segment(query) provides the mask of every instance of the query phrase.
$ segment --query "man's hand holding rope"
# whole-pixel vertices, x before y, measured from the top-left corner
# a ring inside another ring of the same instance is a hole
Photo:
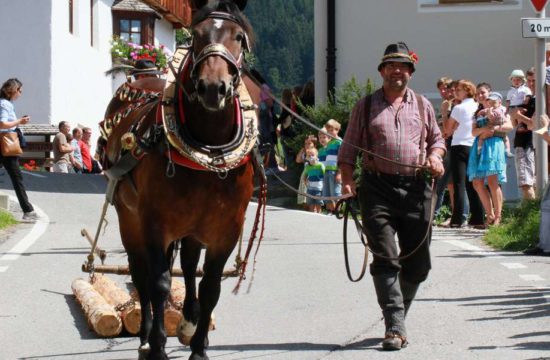
[[[431,173],[432,177],[436,178],[441,176],[444,174],[443,157],[443,150],[439,149],[436,149],[428,156],[424,165],[429,172]]]

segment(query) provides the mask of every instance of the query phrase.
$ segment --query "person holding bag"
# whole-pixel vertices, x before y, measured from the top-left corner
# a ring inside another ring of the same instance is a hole
[[[0,134],[1,152],[0,161],[4,166],[10,177],[12,184],[20,205],[24,213],[23,220],[30,221],[34,221],[39,218],[28,198],[23,182],[22,174],[19,165],[19,156],[22,152],[16,130],[17,126],[22,124],[26,124],[30,121],[30,117],[26,115],[20,118],[16,117],[13,101],[17,100],[22,95],[22,83],[17,79],[13,78],[5,81],[0,89]]]

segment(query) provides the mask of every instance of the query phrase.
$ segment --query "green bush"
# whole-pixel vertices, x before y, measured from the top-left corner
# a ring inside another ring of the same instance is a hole
[[[315,106],[304,106],[298,101],[298,106],[301,110],[304,117],[320,128],[330,119],[336,119],[342,126],[339,136],[343,137],[348,124],[352,109],[358,100],[374,91],[375,86],[369,78],[364,84],[359,83],[354,76],[351,79],[335,90],[335,93],[330,95],[328,99],[325,103],[318,104]],[[286,140],[286,145],[296,153],[302,148],[305,138],[310,134],[317,135],[317,131],[297,120],[294,120],[293,127],[296,134],[294,138]]]
[[[0,229],[4,229],[12,225],[14,225],[18,223],[18,222],[13,216],[10,212],[3,210],[0,209]]]
[[[540,201],[535,200],[524,201],[518,206],[506,205],[503,210],[502,221],[500,226],[491,227],[485,236],[484,240],[490,245],[498,249],[514,251],[520,251],[538,244],[539,238],[540,216]]]

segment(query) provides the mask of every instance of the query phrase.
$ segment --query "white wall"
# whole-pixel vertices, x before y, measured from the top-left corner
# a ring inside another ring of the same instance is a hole
[[[512,6],[452,7],[445,11],[437,8],[425,11],[419,9],[419,1],[386,0],[381,1],[347,0],[336,2],[336,31],[337,63],[336,84],[340,85],[354,75],[361,81],[370,78],[380,85],[380,77],[377,71],[377,66],[387,44],[398,41],[404,41],[419,55],[420,61],[411,83],[412,88],[431,97],[438,95],[435,85],[438,78],[446,75],[456,79],[465,78],[477,82],[486,81],[491,83],[496,90],[504,91],[509,87],[508,76],[512,69],[519,68],[525,69],[533,65],[534,49],[533,40],[521,38],[521,17],[535,17],[530,1],[516,0]],[[315,0],[315,65],[316,95],[322,100],[326,95],[326,0]]]
[[[52,78],[54,79],[52,89],[52,108],[50,122],[56,124],[63,120],[70,122],[73,127],[79,124],[92,128],[93,133],[92,142],[94,148],[98,133],[98,124],[103,118],[106,107],[112,96],[111,78],[102,74],[111,67],[110,42],[112,31],[111,0],[96,0],[93,7],[94,17],[94,46],[91,45],[90,0],[77,0],[75,8],[74,34],[69,33],[68,12],[66,1],[53,1],[53,18],[57,20],[52,25]]]
[[[31,115],[32,123],[49,123],[49,116],[51,109],[50,97],[51,91],[51,78],[50,74],[51,60],[51,38],[50,34],[51,22],[51,2],[40,0],[22,0],[12,1],[0,0],[0,32],[2,40],[2,48],[0,52],[0,82],[2,83],[9,78],[17,78],[23,82],[23,94],[15,103],[17,116],[21,116],[25,114]]]
[[[94,0],[92,9],[89,0],[74,0],[73,35],[69,31],[69,12],[68,1],[56,0],[0,0],[0,33],[8,36],[10,40],[3,41],[0,59],[0,81],[17,76],[24,84],[24,94],[16,103],[17,115],[30,114],[33,123],[56,124],[63,120],[70,122],[73,127],[79,124],[93,129],[92,143],[94,152],[96,139],[99,134],[98,123],[103,119],[105,110],[121,80],[103,75],[112,65],[110,51],[113,25],[111,7],[114,0]],[[174,31],[172,24],[163,19],[156,21],[155,34],[155,45],[163,44],[173,52],[175,44]],[[93,12],[93,29],[91,23],[91,12]],[[93,47],[90,41],[93,32]]]
[[[163,19],[159,19],[161,20],[156,20],[155,25],[155,46],[163,45],[171,51],[173,52],[175,48],[175,30],[170,22]]]

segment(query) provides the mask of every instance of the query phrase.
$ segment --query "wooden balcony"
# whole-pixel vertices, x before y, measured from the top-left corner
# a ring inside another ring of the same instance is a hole
[[[185,27],[189,27],[191,22],[192,13],[192,9],[191,0],[140,0],[145,3],[157,11],[168,20],[173,23],[175,28]]]

